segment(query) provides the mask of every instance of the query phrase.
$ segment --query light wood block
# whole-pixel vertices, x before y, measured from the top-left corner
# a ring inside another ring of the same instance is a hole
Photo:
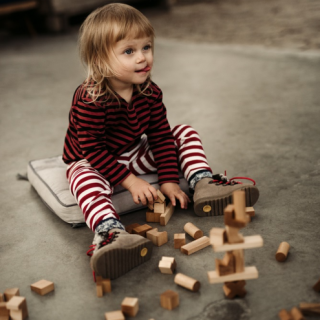
[[[3,320],[9,320],[10,314],[10,310],[6,308],[6,304],[8,303],[4,302],[0,302],[0,319]]]
[[[158,265],[161,272],[161,273],[168,274],[173,274],[176,268],[176,262],[174,258],[172,257],[167,257],[163,256]]]
[[[149,225],[146,224],[133,228],[132,233],[135,234],[142,235],[140,236],[146,237],[146,232],[152,229],[154,229]]]
[[[164,202],[162,203],[154,203],[154,213],[164,214],[166,209],[166,203]]]
[[[54,283],[50,281],[46,280],[41,280],[31,285],[31,290],[41,295],[45,295],[54,290]]]
[[[263,240],[261,236],[259,235],[255,235],[253,236],[248,236],[244,237],[244,242],[242,243],[229,244],[225,244],[220,246],[214,246],[214,251],[216,252],[233,251],[231,250],[247,249],[261,247],[263,246]]]
[[[320,303],[311,303],[301,302],[299,305],[299,307],[301,311],[304,315],[308,315],[313,316],[320,315]]]
[[[134,317],[136,316],[139,310],[139,305],[138,298],[127,297],[126,296],[122,302],[121,307],[122,312],[125,316]]]
[[[162,256],[161,260],[165,261],[169,261],[170,262],[174,265],[174,269],[176,269],[177,264],[175,259],[174,257]]]
[[[226,230],[223,228],[212,228],[210,232],[210,244],[213,246],[219,246],[225,244],[227,241]]]
[[[23,320],[27,318],[28,316],[28,312],[26,300],[24,297],[17,296],[13,296],[7,304],[6,306],[9,311],[10,309],[10,318],[13,320]]]
[[[298,308],[297,307],[293,307],[291,310],[291,315],[293,320],[305,320],[305,318]]]
[[[159,246],[159,247],[168,242],[168,235],[167,231],[160,232],[159,233],[157,228],[154,228],[154,229],[147,231],[146,236],[148,239],[152,241],[154,245]]]
[[[157,193],[158,197],[156,201],[154,202],[159,203],[164,203],[166,198],[165,197],[161,192],[160,190],[157,190]]]
[[[244,255],[244,250],[242,249],[238,250],[231,251],[234,257],[235,272],[238,273],[244,272],[245,268]]]
[[[125,227],[126,232],[130,233],[131,234],[133,233],[133,229],[138,227],[141,225],[137,223],[133,223],[135,224],[131,224]]]
[[[235,220],[238,220],[236,221],[247,223],[247,219],[245,209],[246,208],[245,191],[240,190],[236,190],[238,191],[233,192],[232,197],[233,197],[233,201],[235,213]]]
[[[207,236],[203,236],[203,237],[193,241],[181,247],[181,252],[188,255],[192,254],[210,245],[210,240]]]
[[[236,228],[244,228],[249,221],[248,217],[249,218],[251,217],[247,216],[247,221],[245,222],[236,220],[235,215],[235,208],[233,204],[229,204],[224,210],[224,221],[225,225]]]
[[[252,207],[246,207],[245,210],[246,214],[248,214],[251,218],[255,216],[255,209]]]
[[[216,270],[220,277],[221,276],[222,276],[235,273],[235,259],[232,253],[233,252],[226,252],[222,260],[216,259],[215,262],[216,266]]]
[[[291,315],[292,314],[287,311],[288,310],[283,309],[278,313],[278,317],[282,320],[293,320]]]
[[[313,288],[316,292],[320,292],[320,278],[315,285],[314,284]]]
[[[103,297],[103,289],[101,281],[100,283],[96,283],[96,289],[97,297]]]
[[[287,258],[289,252],[290,246],[287,242],[282,242],[279,246],[277,251],[275,257],[278,262],[284,262]]]
[[[125,317],[121,310],[116,310],[118,311],[114,311],[105,313],[105,320],[125,320]]]
[[[110,279],[105,279],[100,276],[96,276],[97,294],[98,298],[99,297],[103,296],[104,293],[110,293],[112,291],[111,288],[111,283]]]
[[[5,301],[7,301],[7,302],[14,296],[18,296],[20,295],[19,290],[19,288],[9,288],[4,291]]]
[[[160,217],[162,215],[158,213],[154,213],[153,211],[148,210],[146,213],[146,221],[149,222],[160,222]]]
[[[241,281],[225,282],[225,283],[223,287],[223,290],[226,296],[226,298],[231,299],[235,298],[236,296],[241,297],[241,298],[245,296],[247,292],[246,291],[244,287],[246,283],[244,280],[239,280]]]
[[[161,307],[162,307],[168,310],[171,310],[179,306],[179,296],[177,292],[170,290],[168,290],[163,293],[162,293],[160,297],[160,301]]]
[[[1,292],[0,295],[0,302],[4,302],[4,298],[5,299],[3,294]]]
[[[171,202],[170,202],[166,208],[166,210],[164,214],[161,214],[160,219],[160,225],[165,226],[167,224],[171,217],[174,212],[175,207],[173,206]]]
[[[200,283],[199,281],[195,279],[185,275],[181,273],[179,273],[175,276],[174,281],[175,283],[191,291],[195,292],[199,291],[200,287]]]
[[[227,240],[229,244],[237,243],[241,243],[245,241],[244,240],[243,235],[239,233],[239,228],[237,228],[226,225],[226,228]]]
[[[245,271],[241,273],[236,273],[228,275],[223,276],[219,276],[217,272],[215,271],[209,271],[208,274],[209,283],[213,284],[216,283],[230,282],[234,281],[245,280],[254,279],[258,278],[258,272],[255,266],[251,266],[249,267],[245,267]]]
[[[192,223],[191,222],[187,222],[184,227],[184,231],[189,234],[192,238],[197,239],[203,237],[203,231],[201,230]]]
[[[174,234],[174,248],[176,249],[180,249],[182,246],[186,244],[186,240],[185,233],[180,233],[178,234]]]

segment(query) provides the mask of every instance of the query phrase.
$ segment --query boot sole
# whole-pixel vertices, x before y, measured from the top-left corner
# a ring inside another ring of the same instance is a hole
[[[151,258],[153,246],[152,242],[146,239],[142,239],[142,242],[137,244],[132,247],[126,248],[115,248],[111,250],[107,250],[107,246],[99,250],[91,259],[92,269],[100,276],[107,279],[115,279],[121,276],[136,267],[147,261]]]
[[[209,216],[217,216],[224,215],[224,209],[228,204],[232,204],[232,193],[231,193],[225,197],[221,197],[217,198],[213,197],[206,197],[198,199],[194,204],[194,210],[197,215],[202,217]],[[237,190],[245,190],[246,203],[246,207],[250,207],[254,205],[257,201],[259,197],[259,192],[257,188],[252,186],[248,186]]]

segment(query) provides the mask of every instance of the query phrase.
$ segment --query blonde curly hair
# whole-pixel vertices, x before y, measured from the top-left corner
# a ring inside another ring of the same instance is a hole
[[[116,94],[109,84],[108,78],[116,76],[116,72],[112,70],[110,62],[112,57],[113,47],[118,41],[129,38],[134,38],[151,37],[152,41],[152,49],[153,51],[154,30],[148,19],[138,10],[126,4],[112,3],[97,9],[90,14],[83,23],[80,29],[79,44],[80,57],[87,69],[87,76],[84,82],[87,92],[95,102],[100,96],[106,96],[106,102],[113,96],[120,102]],[[149,76],[142,89],[141,85],[136,85],[140,93],[144,93],[152,81]]]

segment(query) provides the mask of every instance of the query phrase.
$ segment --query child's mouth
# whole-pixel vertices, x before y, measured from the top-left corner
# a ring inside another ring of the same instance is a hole
[[[144,68],[136,71],[134,71],[138,73],[147,72],[151,70],[151,67],[147,66]]]

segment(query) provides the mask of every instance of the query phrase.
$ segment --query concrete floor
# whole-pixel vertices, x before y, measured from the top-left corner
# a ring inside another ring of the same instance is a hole
[[[244,235],[260,234],[264,240],[264,247],[245,251],[246,265],[255,265],[259,271],[259,279],[247,281],[247,294],[245,298],[229,301],[224,298],[221,284],[209,285],[206,272],[214,269],[214,259],[221,256],[209,247],[188,257],[173,248],[173,234],[182,232],[185,223],[191,221],[207,235],[212,227],[223,227],[223,217],[197,218],[191,206],[186,210],[177,209],[168,226],[158,228],[169,232],[170,241],[160,248],[156,247],[150,261],[112,282],[112,293],[97,298],[86,251],[92,240],[92,232],[87,228],[73,229],[48,210],[28,182],[15,180],[16,173],[25,173],[28,161],[61,154],[71,99],[75,88],[83,80],[84,72],[78,59],[75,34],[52,37],[41,37],[36,40],[16,40],[0,46],[1,83],[0,81],[1,185],[0,293],[11,287],[19,287],[21,295],[27,298],[30,319],[103,319],[105,312],[119,309],[124,296],[139,297],[140,311],[135,319],[258,319],[263,320],[276,319],[280,308],[290,309],[302,302],[319,302],[320,295],[311,289],[320,276],[319,236],[320,174],[320,53],[267,50],[256,47],[235,47],[188,43],[157,39],[154,81],[162,88],[171,125],[187,123],[195,127],[200,133],[210,163],[215,173],[227,170],[228,176],[247,176],[256,180],[262,196],[256,206],[256,217],[243,231]],[[174,285],[173,276],[160,274],[156,266],[162,255],[174,256],[177,260],[178,270],[199,280],[202,286],[197,294]],[[171,312],[160,308],[159,295],[169,289],[177,291],[180,296],[180,306]],[[45,296],[39,296],[30,290],[29,285],[43,278],[53,281],[56,287],[55,291]],[[286,263],[278,263],[273,257],[281,241],[288,241],[292,247]],[[127,224],[135,222],[144,223],[145,210],[123,216],[122,223]]]

